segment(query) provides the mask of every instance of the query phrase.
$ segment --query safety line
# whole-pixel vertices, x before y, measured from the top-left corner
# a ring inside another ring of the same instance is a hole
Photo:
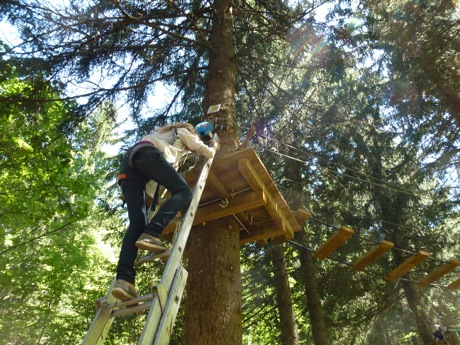
[[[395,191],[411,196],[422,198],[421,196],[416,194],[412,191],[400,188],[394,184],[388,182],[369,175],[348,167],[343,167],[334,163],[330,163],[338,168],[343,169],[349,170],[355,172],[355,173],[373,180],[381,182],[382,183],[378,183],[371,181],[358,178],[345,173],[339,173],[344,176],[363,182],[368,183]],[[266,139],[274,141],[287,147],[291,148],[309,156],[313,156],[320,160],[328,162],[328,160],[314,153],[308,152],[303,150],[299,148],[270,137],[262,133],[258,133],[258,135],[266,138]],[[264,152],[265,151],[280,155],[290,159],[305,163],[309,163],[307,161],[296,158],[279,152],[274,151],[264,148]],[[445,202],[445,204],[456,205],[450,202]],[[334,174],[334,172],[329,171],[329,173]]]

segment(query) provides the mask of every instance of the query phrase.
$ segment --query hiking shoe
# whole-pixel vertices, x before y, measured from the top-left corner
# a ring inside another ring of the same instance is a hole
[[[167,250],[167,249],[163,243],[159,238],[152,236],[146,233],[143,233],[136,242],[135,244],[137,248],[142,249],[156,253],[159,253]]]
[[[138,296],[134,284],[128,282],[124,280],[118,279],[115,284],[114,288],[112,290],[112,295],[116,298],[122,301],[124,301]]]

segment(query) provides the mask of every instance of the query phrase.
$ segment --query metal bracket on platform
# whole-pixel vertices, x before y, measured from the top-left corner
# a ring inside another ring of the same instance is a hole
[[[226,198],[224,198],[224,200],[223,198],[219,204],[220,207],[224,208],[228,207],[229,203],[228,199]]]

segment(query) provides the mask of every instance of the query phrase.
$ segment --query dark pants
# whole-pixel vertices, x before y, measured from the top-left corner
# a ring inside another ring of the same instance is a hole
[[[153,147],[147,147],[140,150],[135,156],[133,162],[133,168],[129,167],[127,154],[123,159],[121,164],[120,173],[127,174],[127,179],[120,182],[128,210],[129,221],[130,223],[123,240],[117,268],[117,279],[122,279],[129,282],[134,283],[135,277],[134,263],[136,259],[138,251],[135,243],[143,232],[154,236],[159,237],[163,230],[181,209],[185,208],[190,204],[192,197],[192,192],[189,186],[176,170],[167,162],[160,151]],[[154,180],[160,185],[164,186],[172,195],[161,208],[148,224],[148,211],[146,208],[146,202],[145,191],[146,185],[150,180]]]

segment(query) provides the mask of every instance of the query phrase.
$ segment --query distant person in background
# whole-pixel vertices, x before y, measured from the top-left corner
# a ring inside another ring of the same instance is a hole
[[[135,285],[135,273],[134,264],[137,257],[138,248],[155,252],[161,252],[167,250],[160,238],[161,233],[178,212],[189,205],[192,199],[192,191],[186,182],[176,170],[182,158],[192,151],[198,155],[210,158],[214,156],[219,145],[211,141],[212,148],[203,143],[197,133],[209,135],[212,130],[212,124],[207,121],[196,126],[197,130],[189,123],[177,123],[161,127],[154,133],[144,136],[140,141],[130,148],[122,159],[118,181],[121,187],[128,210],[129,226],[123,240],[117,268],[117,280],[111,295],[121,300],[126,300],[137,296]],[[170,192],[171,196],[149,223],[145,192],[147,183],[152,180],[164,187]]]
[[[438,326],[436,330],[433,334],[433,338],[436,342],[440,341],[444,341],[446,340],[445,337],[444,332],[441,326]]]

